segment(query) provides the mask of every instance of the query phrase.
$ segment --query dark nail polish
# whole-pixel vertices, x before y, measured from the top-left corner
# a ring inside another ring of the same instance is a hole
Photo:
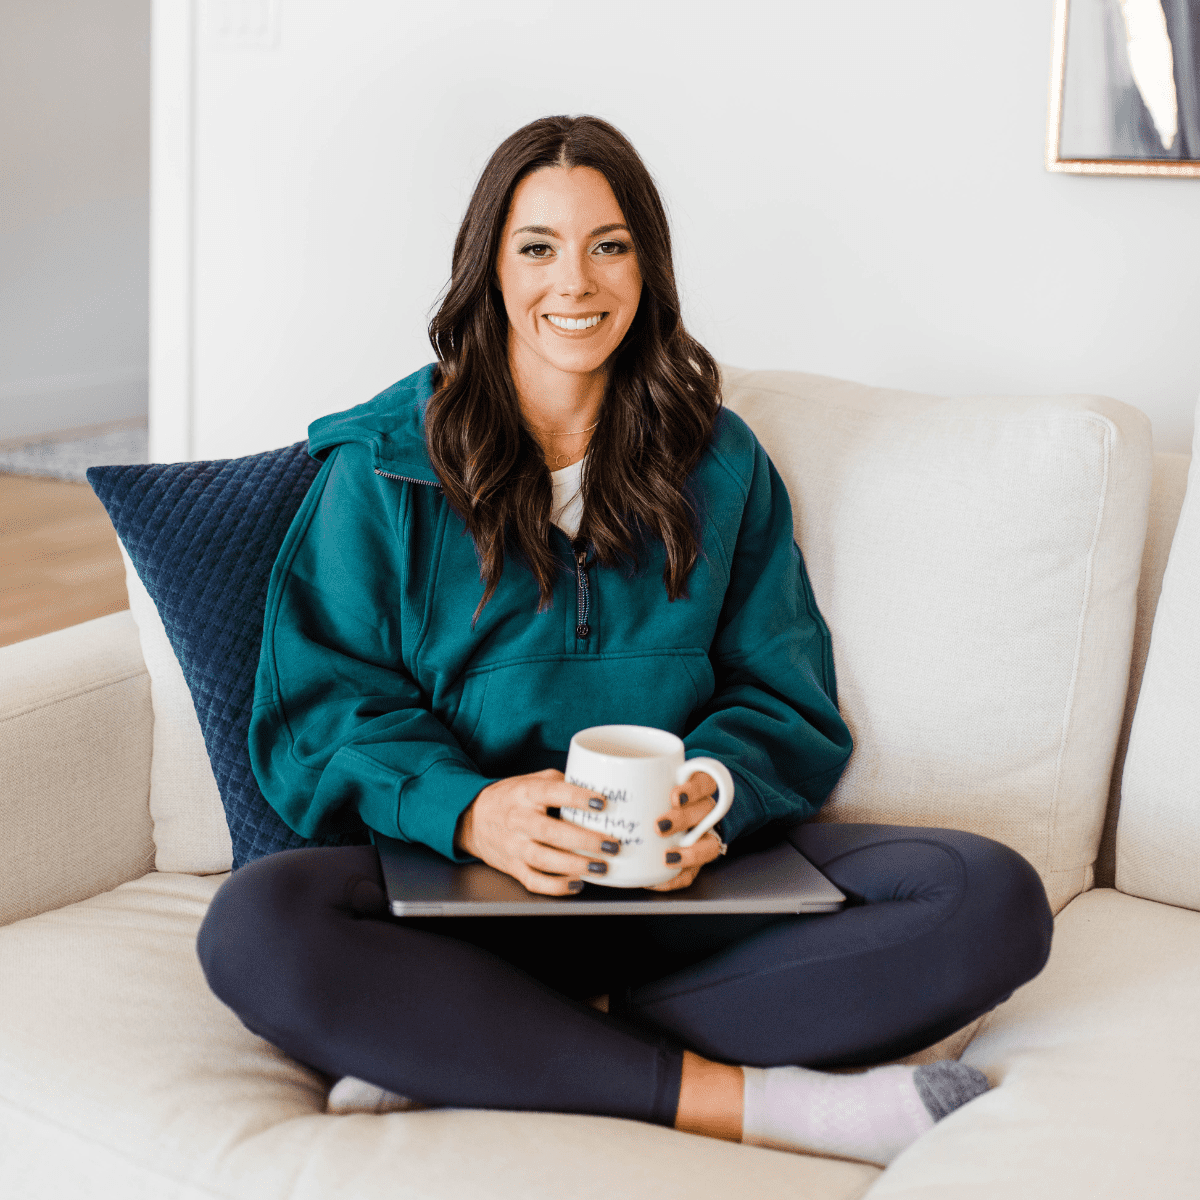
[[[689,804],[689,797],[687,793],[681,792],[679,798],[679,804],[682,806]]]
[[[608,868],[607,863],[600,861],[591,861],[588,865],[588,872],[595,874],[602,874],[606,873]]]
[[[657,822],[658,828],[661,832],[665,833],[671,830],[672,826],[672,820],[668,818],[663,818]]]
[[[679,863],[682,857],[680,853],[675,851],[671,851],[666,853],[665,859],[666,863],[671,865]]]
[[[603,852],[613,855],[619,853],[621,847],[621,843],[616,841],[602,841],[601,848]]]
[[[573,880],[568,883],[568,890],[572,893],[577,893],[582,891],[584,887],[584,881],[580,880]]]
[[[594,796],[589,798],[588,803],[591,808],[595,810],[600,810],[604,809],[606,801],[601,797]]]

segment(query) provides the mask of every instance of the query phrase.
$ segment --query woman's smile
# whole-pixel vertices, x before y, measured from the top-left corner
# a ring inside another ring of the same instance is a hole
[[[572,317],[558,314],[545,314],[545,318],[558,332],[579,334],[593,332],[609,314],[602,311],[602,313]]]

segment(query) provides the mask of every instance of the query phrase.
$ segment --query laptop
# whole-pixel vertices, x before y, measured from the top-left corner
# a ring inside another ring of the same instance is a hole
[[[580,893],[564,896],[547,896],[529,892],[514,878],[484,863],[456,864],[424,845],[399,841],[374,832],[373,839],[379,853],[391,912],[401,917],[614,915],[730,913],[813,913],[837,911],[846,899],[787,839],[767,848],[720,858],[704,867],[690,886],[667,892],[586,885]]]

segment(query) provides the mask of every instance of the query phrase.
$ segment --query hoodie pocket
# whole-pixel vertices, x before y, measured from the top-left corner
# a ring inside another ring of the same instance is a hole
[[[452,730],[462,746],[487,775],[516,775],[548,768],[563,770],[571,737],[581,729],[604,724],[650,725],[682,736],[691,713],[706,699],[699,684],[712,674],[705,653],[690,649],[629,656],[569,656],[512,663],[468,675]],[[711,696],[711,681],[705,690]]]

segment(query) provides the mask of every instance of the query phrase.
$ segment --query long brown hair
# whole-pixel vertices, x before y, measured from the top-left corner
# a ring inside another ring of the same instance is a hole
[[[455,241],[450,285],[428,331],[438,359],[438,385],[425,413],[429,456],[447,497],[475,542],[486,589],[476,617],[493,594],[503,570],[506,549],[529,566],[539,585],[541,608],[549,605],[561,563],[550,547],[552,488],[540,446],[523,419],[508,362],[508,319],[494,273],[501,237],[516,186],[532,172],[545,167],[591,167],[605,175],[629,229],[644,286],[633,322],[613,357],[608,386],[582,474],[583,518],[575,546],[590,542],[601,565],[635,568],[648,539],[660,539],[666,550],[664,581],[670,600],[686,594],[686,581],[699,553],[696,514],[685,485],[711,437],[720,403],[719,371],[713,357],[685,331],[681,319],[666,214],[652,178],[633,146],[615,127],[593,116],[553,116],[534,121],[515,132],[497,148],[480,176]]]

